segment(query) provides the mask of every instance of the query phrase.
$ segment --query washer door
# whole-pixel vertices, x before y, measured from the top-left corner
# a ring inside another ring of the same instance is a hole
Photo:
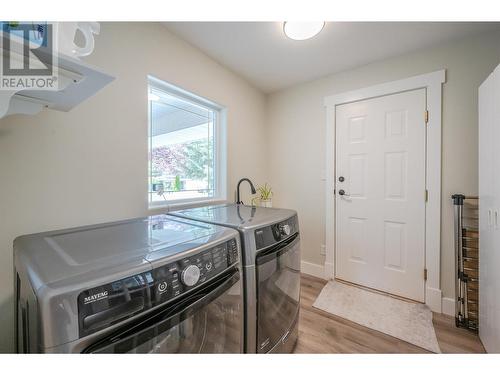
[[[88,348],[85,352],[90,353],[239,353],[242,349],[242,308],[241,283],[238,270],[234,269],[232,273],[228,274],[191,295],[173,304],[168,305],[160,311],[149,317],[137,317],[141,321],[126,327],[111,336],[100,341]]]
[[[298,233],[289,238],[259,253],[256,260],[257,268],[257,328],[257,353],[265,353],[270,351],[278,344],[286,340],[295,323],[299,309],[300,285],[300,238]]]

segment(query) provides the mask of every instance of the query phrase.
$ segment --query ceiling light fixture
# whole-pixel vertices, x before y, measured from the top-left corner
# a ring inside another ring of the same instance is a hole
[[[283,22],[283,30],[286,36],[294,40],[304,40],[312,38],[316,35],[324,28],[325,22],[319,21],[321,22]]]

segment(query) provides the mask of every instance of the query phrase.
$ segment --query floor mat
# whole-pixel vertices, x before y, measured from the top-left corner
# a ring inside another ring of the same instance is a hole
[[[436,353],[441,353],[432,322],[432,312],[426,305],[405,301],[386,295],[370,291],[357,287],[334,281],[329,281],[313,304],[314,307],[364,326],[384,333]]]

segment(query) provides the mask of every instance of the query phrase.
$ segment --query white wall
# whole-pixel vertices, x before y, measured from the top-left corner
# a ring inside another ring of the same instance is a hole
[[[137,23],[102,23],[101,35],[96,38],[96,51],[86,60],[115,76],[116,80],[97,94],[68,113],[46,111],[35,116],[17,115],[0,120],[0,286],[0,352],[13,351],[13,285],[12,240],[22,234],[147,215],[147,75],[151,74],[228,107],[228,167],[229,199],[233,198],[235,183],[241,176],[248,176],[258,184],[266,181],[265,151],[261,145],[265,134],[265,96],[240,78],[199,51],[176,37],[161,25]]]
[[[453,212],[450,195],[457,192],[476,195],[478,188],[478,157],[477,90],[479,85],[500,61],[500,32],[479,36],[375,63],[355,69],[332,75],[272,94],[268,100],[268,128],[269,138],[268,150],[270,182],[274,188],[276,205],[298,209],[301,230],[303,261],[323,266],[324,256],[320,254],[320,245],[325,243],[325,192],[324,188],[326,116],[323,101],[325,96],[443,69],[447,69],[447,81],[443,89],[442,201],[441,282],[444,296],[453,297],[454,284]]]

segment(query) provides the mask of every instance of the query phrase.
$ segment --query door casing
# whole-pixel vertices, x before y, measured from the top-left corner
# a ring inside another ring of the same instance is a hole
[[[441,174],[442,102],[442,85],[446,80],[446,71],[445,69],[434,72],[385,83],[335,95],[325,97],[324,102],[327,116],[326,123],[326,215],[325,219],[326,247],[325,277],[329,279],[335,277],[335,198],[334,194],[335,184],[335,118],[336,106],[363,100],[419,89],[426,89],[428,118],[426,140],[426,188],[428,192],[428,200],[426,205],[425,224],[425,267],[427,271],[427,278],[425,286],[425,303],[435,312],[442,313],[442,293],[440,283],[440,275],[441,207]]]

